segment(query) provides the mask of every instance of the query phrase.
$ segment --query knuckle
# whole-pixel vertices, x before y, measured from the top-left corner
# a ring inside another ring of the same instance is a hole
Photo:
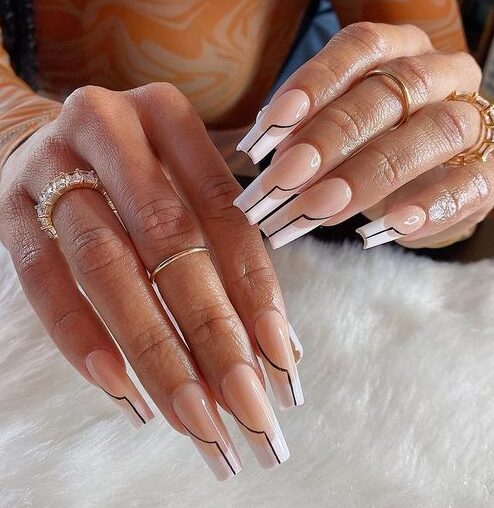
[[[469,182],[472,189],[474,198],[478,203],[482,203],[490,198],[492,190],[492,184],[491,177],[489,177],[483,169],[470,169],[466,166],[465,170],[467,173],[467,181]]]
[[[363,47],[366,52],[372,54],[379,60],[383,59],[388,51],[389,45],[389,41],[384,35],[379,25],[371,22],[364,21],[349,25],[342,30],[342,37],[348,38],[351,43],[357,43],[360,50]]]
[[[399,63],[407,68],[405,68],[403,73],[407,76],[410,82],[412,90],[417,97],[419,103],[425,103],[430,95],[435,83],[436,76],[434,72],[424,60],[418,57],[410,57]]]
[[[58,315],[54,320],[51,327],[50,334],[51,337],[55,338],[59,336],[63,338],[67,338],[72,336],[74,329],[81,325],[82,318],[80,309],[69,309]]]
[[[7,220],[18,217],[24,216],[25,212],[20,197],[23,191],[19,182],[13,182],[12,184],[0,188],[0,216],[3,220]]]
[[[412,35],[416,38],[421,38],[425,46],[432,48],[433,46],[430,38],[426,31],[416,25],[409,23],[401,25],[401,28],[407,31],[409,36]]]
[[[328,86],[328,90],[333,91],[339,90],[343,86],[343,82],[346,76],[346,71],[348,67],[348,64],[336,56],[329,60],[328,60],[323,53],[321,56],[317,56],[312,59],[308,65],[310,66],[310,75],[317,76],[323,75],[324,81]]]
[[[445,103],[438,106],[433,113],[428,113],[429,119],[432,124],[434,131],[438,134],[442,142],[446,142],[452,150],[461,150],[471,135],[471,123],[470,118],[462,104]]]
[[[65,100],[61,116],[65,118],[68,117],[82,118],[86,123],[90,123],[94,129],[107,124],[113,120],[115,108],[115,103],[119,101],[120,93],[97,86],[91,85],[87,85],[77,89]]]
[[[369,148],[369,155],[371,155],[375,158],[374,165],[376,169],[374,178],[381,188],[395,188],[400,185],[400,183],[406,180],[406,176],[409,171],[409,162],[405,160],[399,152],[392,148],[382,149],[376,148]]]
[[[263,298],[267,301],[272,301],[274,292],[278,287],[278,282],[270,263],[265,260],[256,260],[255,264],[248,261],[244,262],[241,267],[237,271],[237,277],[234,278],[233,283],[234,284],[245,291],[244,292],[251,296],[256,295],[263,294]]]
[[[102,280],[108,280],[108,276],[119,271],[117,267],[130,263],[132,254],[129,250],[112,230],[101,226],[102,227],[85,228],[72,234],[71,243],[73,252],[71,258],[79,276],[84,277],[102,277]]]
[[[46,256],[44,250],[37,244],[31,241],[26,241],[23,245],[19,245],[13,256],[15,266],[20,278],[27,282],[35,281],[45,273],[46,269]]]
[[[482,80],[483,72],[481,67],[473,55],[467,52],[461,52],[460,55],[465,61],[463,69],[468,69],[468,73],[472,75],[479,86]],[[458,68],[454,68],[452,72],[458,72]]]
[[[188,322],[192,324],[187,333],[187,339],[197,347],[202,346],[211,341],[219,340],[229,335],[239,326],[238,319],[232,310],[226,303],[218,302],[218,303],[202,308],[197,312],[197,307],[191,306],[195,311],[188,316]]]
[[[174,118],[189,119],[198,119],[197,115],[192,105],[185,95],[175,86],[173,84],[165,82],[155,82],[142,87],[142,92],[146,101],[150,104],[164,104],[172,113],[173,111]]]
[[[238,196],[240,189],[239,185],[234,180],[227,180],[222,176],[203,178],[200,183],[203,192],[202,196],[204,205],[204,211],[209,219],[224,218],[230,212],[236,210],[233,204],[234,199]]]
[[[138,370],[147,370],[153,367],[158,362],[167,356],[172,347],[170,338],[163,332],[164,328],[161,323],[146,326],[132,337],[131,342],[133,352],[134,362]]]
[[[344,103],[343,101],[338,101],[338,104],[328,109],[327,113],[324,113],[323,121],[327,124],[324,132],[333,132],[335,126],[342,136],[344,146],[349,146],[354,147],[358,140],[367,139],[369,128],[372,124],[371,118],[366,118],[364,109],[357,108],[353,105]]]
[[[161,254],[165,251],[190,243],[192,239],[197,235],[197,230],[196,225],[192,216],[185,206],[178,201],[162,198],[156,198],[137,208],[134,214],[134,222],[137,234],[143,243],[144,248]]]

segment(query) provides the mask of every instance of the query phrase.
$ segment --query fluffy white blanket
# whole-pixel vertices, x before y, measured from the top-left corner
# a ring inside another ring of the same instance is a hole
[[[0,252],[0,506],[45,508],[210,507],[348,507],[405,508],[449,507],[476,508],[494,506],[494,290],[494,263],[488,262],[464,265],[438,263],[386,247],[364,252],[355,245],[331,246],[308,239],[273,254],[289,307],[291,320],[305,346],[305,355],[300,366],[307,405],[279,415],[292,453],[290,461],[275,471],[261,471],[230,420],[230,425],[244,461],[244,471],[235,479],[219,485],[202,463],[188,439],[177,434],[159,417],[137,433],[101,392],[85,383],[59,355],[28,308],[4,250]]]

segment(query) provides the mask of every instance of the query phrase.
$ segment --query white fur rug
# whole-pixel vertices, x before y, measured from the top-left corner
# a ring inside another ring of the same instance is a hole
[[[338,247],[306,239],[273,254],[284,289],[292,322],[306,349],[300,368],[306,396],[306,406],[279,415],[293,458],[274,472],[259,469],[231,420],[230,425],[244,461],[244,471],[236,478],[220,485],[203,465],[188,439],[173,432],[160,417],[137,433],[101,392],[85,383],[59,355],[38,324],[23,297],[4,251],[0,255],[0,506],[45,508],[264,507],[406,508],[450,507],[473,508],[494,507],[494,262],[483,262],[470,265],[440,264],[386,247],[364,253],[357,244]]]

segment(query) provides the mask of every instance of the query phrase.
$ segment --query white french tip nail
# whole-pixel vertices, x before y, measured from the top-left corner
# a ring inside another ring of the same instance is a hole
[[[261,225],[261,229],[268,238],[273,249],[277,249],[306,234],[326,222],[347,207],[352,197],[352,191],[347,182],[340,178],[330,178],[318,182],[265,220]]]
[[[240,142],[236,150],[245,152],[251,159],[254,164],[258,163],[281,143],[290,133],[294,131],[308,113],[310,105],[310,100],[306,93],[301,90],[293,89],[284,93],[270,102],[270,103],[257,118],[254,126]]]
[[[298,364],[301,360],[303,358],[304,352],[303,347],[298,337],[298,336],[290,323],[288,323],[289,329],[290,339],[296,363]]]
[[[282,205],[301,190],[303,186],[309,182],[319,169],[321,162],[321,157],[317,149],[306,143],[300,143],[290,148],[281,155],[246,188],[234,203],[246,216],[250,224],[256,224]]]
[[[362,238],[364,243],[363,248],[365,250],[397,240],[417,231],[422,228],[427,219],[427,215],[423,209],[417,206],[409,206],[393,212],[383,217],[369,223],[355,230]]]

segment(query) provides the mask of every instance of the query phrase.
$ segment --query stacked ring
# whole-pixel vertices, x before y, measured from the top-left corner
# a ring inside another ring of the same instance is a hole
[[[55,205],[61,196],[72,190],[84,188],[97,190],[105,197],[111,209],[116,213],[116,210],[106,191],[103,187],[97,174],[93,171],[85,171],[78,169],[71,173],[63,173],[47,185],[37,198],[37,204],[35,207],[42,231],[45,231],[50,238],[54,239],[58,238],[58,236],[52,220],[52,213]]]
[[[494,150],[494,106],[476,92],[469,93],[465,92],[459,93],[454,91],[445,99],[448,101],[457,101],[466,102],[474,106],[479,112],[481,120],[481,130],[478,141],[473,148],[457,155],[448,161],[445,165],[452,166],[461,166],[482,161],[486,162],[489,156]]]

